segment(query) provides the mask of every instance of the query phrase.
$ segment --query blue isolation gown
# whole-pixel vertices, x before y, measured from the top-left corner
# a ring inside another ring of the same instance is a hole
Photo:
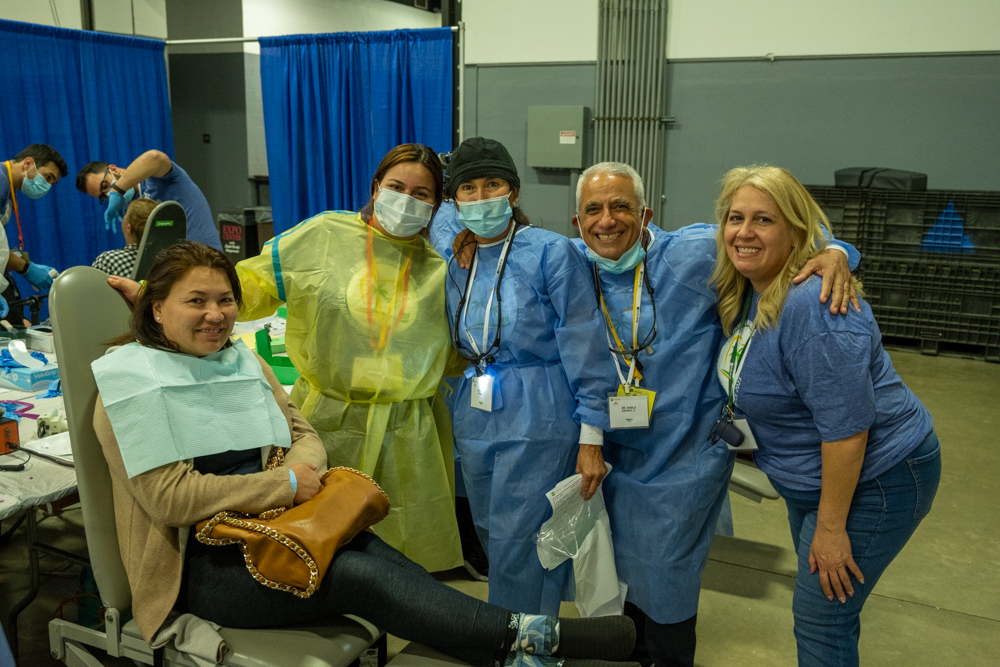
[[[489,602],[519,612],[557,615],[560,599],[570,599],[572,571],[569,561],[551,572],[541,568],[533,538],[544,521],[552,515],[544,493],[575,472],[581,422],[607,430],[607,393],[613,389],[613,369],[596,308],[587,262],[565,236],[530,226],[514,237],[501,287],[501,344],[490,370],[496,374],[492,413],[471,407],[470,378],[460,379],[453,410],[455,441],[477,531],[486,538],[489,561]],[[467,350],[466,326],[480,346],[486,304],[492,289],[503,241],[479,248],[478,267],[470,294],[467,320],[458,326]],[[450,203],[444,205],[432,224],[431,241],[448,261],[447,308],[452,325],[469,273],[454,262],[451,243],[461,228]],[[497,305],[494,300],[487,338],[492,342],[497,320]]]
[[[658,624],[679,623],[697,614],[701,577],[722,505],[727,496],[729,478],[735,458],[722,441],[713,444],[708,438],[727,398],[716,376],[716,360],[723,338],[716,293],[708,285],[716,257],[715,225],[695,224],[667,233],[650,223],[645,267],[656,299],[657,337],[638,357],[644,369],[641,386],[656,392],[649,429],[615,430],[605,435],[604,457],[614,468],[602,485],[611,522],[617,573],[628,585],[628,598]],[[603,271],[599,275],[610,317],[626,346],[631,344],[631,333],[634,271],[616,275]],[[638,334],[640,343],[652,327],[653,311],[648,291],[643,287]],[[586,256],[584,241],[575,239],[574,244]]]

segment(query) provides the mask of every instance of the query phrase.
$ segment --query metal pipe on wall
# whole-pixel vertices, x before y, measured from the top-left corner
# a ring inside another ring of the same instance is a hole
[[[599,24],[596,97],[594,162],[619,161],[632,165],[643,179],[649,205],[658,207],[661,202],[665,135],[666,131],[665,102],[667,0],[601,0],[599,7]]]
[[[607,21],[603,13],[599,8],[598,48],[597,53],[598,62],[606,58],[608,30],[602,29]],[[605,96],[604,89],[606,76],[602,68],[596,66],[595,109],[603,108]],[[595,156],[603,152],[603,142],[605,134],[602,122],[594,121],[593,152]]]
[[[459,52],[460,56],[459,73],[459,98],[458,102],[459,110],[459,143],[465,140],[465,95],[466,91],[465,84],[465,52],[466,34],[464,21],[460,21],[457,30],[459,37]],[[453,27],[453,33],[457,28]]]

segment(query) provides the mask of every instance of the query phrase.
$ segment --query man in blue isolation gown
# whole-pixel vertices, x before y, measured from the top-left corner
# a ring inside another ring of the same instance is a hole
[[[723,338],[714,292],[708,285],[716,256],[715,225],[696,224],[668,233],[650,223],[654,212],[646,205],[642,181],[632,168],[620,163],[602,163],[589,168],[580,176],[574,224],[583,236],[573,241],[588,258],[599,282],[587,275],[578,288],[597,293],[607,332],[600,332],[604,358],[616,357],[618,377],[609,378],[609,384],[638,386],[652,409],[645,428],[614,429],[616,416],[611,405],[612,431],[606,435],[604,453],[613,470],[602,484],[610,516],[618,575],[628,584],[627,612],[637,621],[637,659],[663,667],[694,664],[695,628],[701,578],[735,458],[721,439],[714,444],[708,439],[727,397],[716,375],[716,360]],[[836,306],[846,313],[850,275],[844,249],[829,249],[801,272],[820,272],[833,285]],[[612,355],[609,347],[634,353],[634,368],[625,355]],[[860,257],[852,247],[854,266]]]

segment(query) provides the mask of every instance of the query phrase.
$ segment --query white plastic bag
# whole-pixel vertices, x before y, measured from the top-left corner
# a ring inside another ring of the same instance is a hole
[[[622,615],[627,586],[617,578],[609,520],[601,489],[587,502],[580,495],[583,477],[577,474],[562,481],[545,495],[554,509],[552,517],[543,524],[534,539],[539,560],[546,569],[552,570],[568,559],[573,560],[576,589],[576,605],[581,617]]]

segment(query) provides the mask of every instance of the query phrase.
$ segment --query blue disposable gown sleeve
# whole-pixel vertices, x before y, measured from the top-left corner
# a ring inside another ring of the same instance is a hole
[[[587,262],[568,240],[547,247],[543,269],[549,278],[546,282],[548,295],[555,314],[554,333],[562,364],[577,404],[573,417],[576,423],[588,424],[606,431],[611,430],[607,410],[607,394],[614,389],[615,374],[607,347],[604,332],[597,308],[592,281]]]
[[[428,229],[428,238],[431,244],[440,255],[447,258],[450,256],[453,243],[455,238],[464,228],[459,220],[454,202],[444,201],[436,212]]]
[[[847,251],[849,267],[852,271],[856,270],[860,262],[861,256],[859,251],[852,245],[844,241],[837,240],[835,237],[831,236],[828,240],[830,245],[836,245],[841,247]],[[824,236],[826,233],[826,229],[824,227]]]

